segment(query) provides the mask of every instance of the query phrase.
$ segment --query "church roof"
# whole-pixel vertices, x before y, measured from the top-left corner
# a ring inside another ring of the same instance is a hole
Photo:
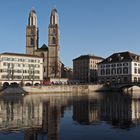
[[[38,47],[37,51],[48,51],[48,48],[46,44],[43,44],[39,49]]]

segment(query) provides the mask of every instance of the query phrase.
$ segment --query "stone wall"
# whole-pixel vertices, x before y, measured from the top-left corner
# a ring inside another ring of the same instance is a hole
[[[27,92],[32,93],[62,93],[77,92],[82,92],[97,91],[101,91],[106,90],[104,86],[102,85],[53,85],[49,86],[24,86],[23,89],[24,90]]]

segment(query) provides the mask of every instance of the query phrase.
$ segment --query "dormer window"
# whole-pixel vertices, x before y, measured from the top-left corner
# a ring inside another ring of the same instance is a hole
[[[112,61],[112,58],[108,58],[108,62]]]
[[[136,56],[133,58],[137,61],[139,59],[138,56]]]
[[[118,57],[120,57],[120,54],[117,54]]]

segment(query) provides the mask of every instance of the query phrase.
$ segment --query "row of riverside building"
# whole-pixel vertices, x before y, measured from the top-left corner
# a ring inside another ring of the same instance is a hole
[[[74,79],[81,83],[123,83],[140,82],[140,55],[135,54],[130,52],[117,52],[119,53],[115,53],[105,59],[104,59],[101,57],[88,55],[84,55],[79,57],[75,59],[73,59],[73,75]]]

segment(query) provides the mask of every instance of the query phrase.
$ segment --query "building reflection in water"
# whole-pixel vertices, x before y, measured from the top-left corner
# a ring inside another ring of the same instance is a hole
[[[102,111],[100,118],[101,116],[101,120],[105,121],[114,126],[115,127],[124,128],[128,128],[132,126],[133,125],[131,111],[131,104],[132,100],[131,95],[127,95],[116,93],[109,95],[108,94],[104,96],[104,97],[101,101],[101,113]]]
[[[73,103],[73,120],[79,123],[80,124],[87,124],[85,125],[92,124],[96,124],[103,121],[106,122],[111,125],[115,128],[118,128],[127,129],[136,125],[139,124],[140,120],[140,97],[128,94],[128,95],[121,93],[100,93],[95,96],[93,96],[77,97]]]
[[[73,112],[73,117],[72,115],[73,120],[82,125],[98,124],[102,122],[106,122],[114,128],[120,128],[127,129],[136,125],[140,124],[140,98],[137,94],[135,95],[129,95],[118,93],[94,93],[90,95],[75,96],[62,94],[60,95],[29,95],[22,98],[0,98],[0,132],[11,132],[20,131],[24,132],[24,140],[40,140],[38,139],[47,140],[60,140],[60,120],[64,115],[65,110],[71,109]]]
[[[98,96],[94,97],[96,98],[91,98],[90,96],[86,95],[81,97],[80,96],[75,98],[74,102],[73,103],[73,120],[76,121],[81,124],[87,124],[85,125],[93,124],[99,122],[100,118],[100,100],[98,100]]]
[[[66,96],[62,97],[63,96],[58,96],[57,98],[53,96],[43,96],[45,95],[39,96],[30,95],[23,98],[17,99],[9,99],[11,98],[5,99],[0,99],[0,131],[5,132],[20,131],[24,131],[24,140],[37,140],[41,138],[41,139],[54,140],[59,140],[60,138],[59,133],[60,135],[60,118],[64,116],[64,110],[67,105],[68,101]]]

